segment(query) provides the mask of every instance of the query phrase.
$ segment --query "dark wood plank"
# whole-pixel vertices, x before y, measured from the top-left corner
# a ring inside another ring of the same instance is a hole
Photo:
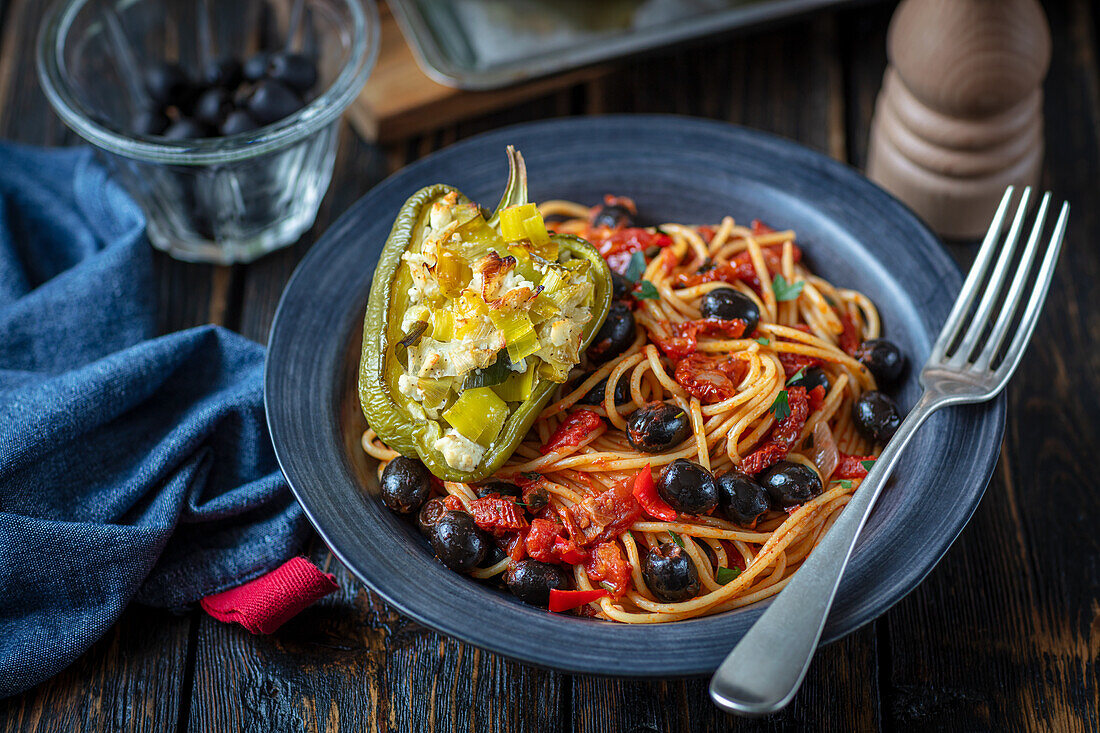
[[[9,733],[68,733],[78,731],[126,731],[156,733],[173,730],[180,705],[181,673],[184,666],[190,625],[189,617],[141,607],[131,607],[111,630],[72,665],[58,675],[23,694],[0,701],[0,732]]]
[[[1100,544],[1089,518],[1100,515],[1100,483],[1091,464],[1098,438],[1095,416],[1100,404],[1097,388],[1100,311],[1093,293],[1100,271],[1100,255],[1095,246],[1100,227],[1095,210],[1100,114],[1094,11],[1086,0],[1046,4],[1054,34],[1054,59],[1046,86],[1047,152],[1043,185],[1075,206],[1062,260],[1032,347],[1009,389],[1009,422],[1001,461],[983,502],[963,535],[928,579],[886,617],[883,638],[891,662],[883,692],[883,717],[887,727],[902,730],[957,731],[986,730],[1095,730],[1098,716],[1096,665],[1100,608],[1095,601]],[[885,61],[880,18],[870,14],[852,19],[847,47],[854,52],[850,74],[857,162],[862,165],[870,113]],[[973,247],[955,246],[954,253],[964,264],[973,258]]]
[[[177,615],[143,607],[131,607],[102,639],[65,671],[24,694],[0,701],[0,730],[68,733],[81,730],[148,731],[155,733],[175,729],[181,706],[190,637],[196,614]],[[26,0],[0,3],[0,137],[27,144],[64,145],[79,143],[79,139],[53,114],[38,84],[34,60],[35,32],[49,3]],[[230,269],[183,264],[157,252],[154,256],[156,286],[161,307],[157,318],[161,333],[208,322],[224,322],[225,306],[233,281]]]

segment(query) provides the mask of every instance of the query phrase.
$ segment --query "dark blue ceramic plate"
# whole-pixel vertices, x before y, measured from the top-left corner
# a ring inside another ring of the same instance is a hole
[[[445,181],[490,208],[498,201],[507,174],[505,146],[514,143],[526,158],[533,200],[564,198],[590,203],[609,193],[631,196],[647,221],[717,223],[727,213],[742,221],[757,218],[779,228],[793,228],[813,270],[837,284],[862,290],[879,306],[887,335],[901,345],[914,365],[922,364],[962,282],[959,271],[934,236],[902,205],[848,167],[785,140],[721,123],[666,116],[622,116],[547,121],[504,129],[461,142],[405,168],[368,193],[334,225],[301,263],[282,297],[271,335],[266,375],[266,405],[270,429],[282,469],[321,537],[351,571],[405,614],[443,633],[517,660],[566,671],[638,677],[711,673],[763,610],[763,604],[706,618],[659,625],[625,625],[550,614],[449,570],[435,560],[414,525],[386,509],[378,499],[374,466],[358,446],[364,425],[355,388],[363,316],[375,263],[397,212],[408,196],[426,185]],[[936,414],[914,439],[862,536],[839,591],[823,637],[826,642],[844,636],[883,613],[917,585],[949,547],[977,506],[997,459],[1004,425],[1004,397],[984,406],[948,409]],[[911,366],[898,396],[903,407],[918,397],[917,370]]]

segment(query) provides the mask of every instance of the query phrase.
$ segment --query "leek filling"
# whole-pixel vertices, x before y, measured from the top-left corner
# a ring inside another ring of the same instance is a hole
[[[452,468],[471,472],[495,441],[515,407],[532,396],[536,378],[562,383],[579,360],[584,327],[591,319],[594,291],[587,261],[558,250],[533,203],[502,209],[499,232],[488,224],[475,204],[459,204],[454,191],[434,202],[428,211],[421,240],[401,256],[412,281],[402,323],[403,339],[396,354],[405,366],[397,384],[413,415],[439,426],[433,446]]]

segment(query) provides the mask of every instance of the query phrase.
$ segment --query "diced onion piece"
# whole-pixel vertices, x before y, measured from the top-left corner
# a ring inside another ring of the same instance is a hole
[[[813,430],[813,453],[812,460],[819,470],[823,478],[827,480],[835,470],[839,462],[838,448],[830,428],[824,421],[819,421]]]
[[[496,438],[509,414],[507,404],[491,388],[483,387],[464,390],[454,404],[443,413],[443,418],[457,431],[466,438],[487,448]]]

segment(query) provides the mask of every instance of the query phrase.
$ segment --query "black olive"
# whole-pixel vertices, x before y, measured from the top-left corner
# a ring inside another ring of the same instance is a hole
[[[622,300],[627,298],[634,288],[634,285],[624,276],[616,272],[612,272],[612,279],[613,291],[612,296],[614,300]]]
[[[803,371],[801,376],[797,379],[788,383],[789,386],[803,386],[808,392],[821,385],[827,393],[830,386],[828,376],[822,368],[816,366],[807,368]]]
[[[644,452],[655,453],[669,449],[683,442],[691,433],[690,418],[684,410],[677,406],[663,402],[651,402],[641,407],[632,414],[628,420],[627,434],[629,442],[637,449]]]
[[[252,118],[262,125],[270,124],[287,117],[300,109],[302,105],[297,95],[289,88],[279,82],[271,80],[264,80],[259,83],[248,99],[248,111]]]
[[[905,357],[899,347],[887,339],[878,338],[864,341],[857,349],[855,357],[868,368],[880,386],[891,384],[897,381],[905,367]]]
[[[268,78],[277,80],[301,93],[307,92],[316,84],[318,75],[316,66],[310,59],[303,55],[291,53],[280,53],[273,55],[270,59],[267,71]]]
[[[442,499],[437,497],[428,500],[421,508],[417,517],[417,525],[422,534],[429,537],[434,526],[444,514],[448,511]]]
[[[203,92],[198,98],[195,104],[194,115],[200,121],[210,126],[215,127],[219,126],[232,108],[232,104],[229,92],[219,87],[212,87]]]
[[[529,604],[544,607],[548,604],[551,589],[566,590],[571,586],[569,575],[562,566],[526,559],[513,564],[504,574],[504,581],[511,592],[522,601]]]
[[[720,287],[709,291],[702,297],[700,307],[701,312],[704,318],[715,318],[725,320],[740,319],[746,323],[745,337],[755,331],[759,323],[761,313],[759,308],[752,298],[739,291],[729,287]]]
[[[466,572],[478,566],[485,558],[489,543],[484,533],[479,529],[470,515],[462,511],[446,511],[432,528],[429,538],[435,554],[447,567],[458,572]]]
[[[804,465],[784,460],[760,473],[756,478],[770,496],[773,506],[786,508],[802,504],[822,493],[823,485],[817,473]]]
[[[258,81],[266,75],[271,57],[270,53],[262,52],[258,52],[246,60],[243,65],[242,72],[245,79],[252,82]]]
[[[867,437],[880,444],[887,443],[899,427],[901,422],[900,412],[897,405],[890,397],[879,391],[869,391],[863,393],[853,407],[853,420],[860,431]]]
[[[711,511],[717,506],[719,499],[718,491],[714,478],[710,472],[701,466],[685,459],[678,459],[671,464],[663,468],[656,481],[656,487],[659,494],[668,504],[678,511],[690,514],[704,514]]]
[[[164,138],[172,140],[185,140],[202,138],[208,136],[208,129],[198,121],[185,117],[181,117],[167,128],[163,134]]]
[[[512,483],[503,481],[493,481],[488,483],[477,486],[476,491],[478,497],[483,498],[493,493],[496,493],[503,497],[507,496],[521,499],[522,495],[522,490],[516,485]]]
[[[133,116],[130,125],[131,131],[136,134],[151,136],[163,134],[170,124],[170,120],[160,108],[152,108],[140,111]]]
[[[593,226],[605,226],[610,228],[625,227],[630,227],[633,223],[633,215],[626,207],[614,204],[612,205],[604,205],[598,214],[597,213],[592,222]]]
[[[591,405],[599,405],[604,402],[608,378],[605,377],[599,381],[586,393],[578,400],[578,404]],[[620,406],[629,403],[632,399],[630,391],[630,380],[624,375],[617,381],[615,392],[615,403]]]
[[[252,131],[259,127],[256,123],[244,110],[234,110],[227,115],[220,129],[221,134],[225,136],[234,135]]]
[[[146,70],[144,76],[146,90],[154,103],[164,106],[170,105],[185,106],[190,95],[190,81],[186,73],[178,63],[161,63],[153,66]]]
[[[479,567],[490,567],[498,563],[506,557],[505,553],[498,545],[495,541],[491,540],[487,542],[487,550],[485,556]]]
[[[243,71],[241,61],[235,57],[224,57],[208,63],[203,72],[203,80],[207,85],[219,87],[228,90],[233,90],[240,84],[243,78]]]
[[[420,461],[403,456],[399,456],[389,462],[383,472],[381,479],[381,497],[386,506],[397,512],[407,514],[418,510],[428,497],[431,489],[430,472]]]
[[[587,351],[589,360],[597,364],[606,362],[622,354],[633,344],[636,333],[635,318],[629,306],[622,302],[614,302],[611,306],[605,321],[594,337],[592,342]]]
[[[759,517],[770,509],[770,500],[767,491],[758,483],[750,477],[738,470],[734,469],[716,477],[720,508],[728,519],[743,525],[753,526]]]
[[[643,565],[643,577],[650,591],[663,602],[679,602],[693,597],[699,592],[700,584],[696,568],[685,550],[677,545],[670,543],[663,543],[648,553]]]

